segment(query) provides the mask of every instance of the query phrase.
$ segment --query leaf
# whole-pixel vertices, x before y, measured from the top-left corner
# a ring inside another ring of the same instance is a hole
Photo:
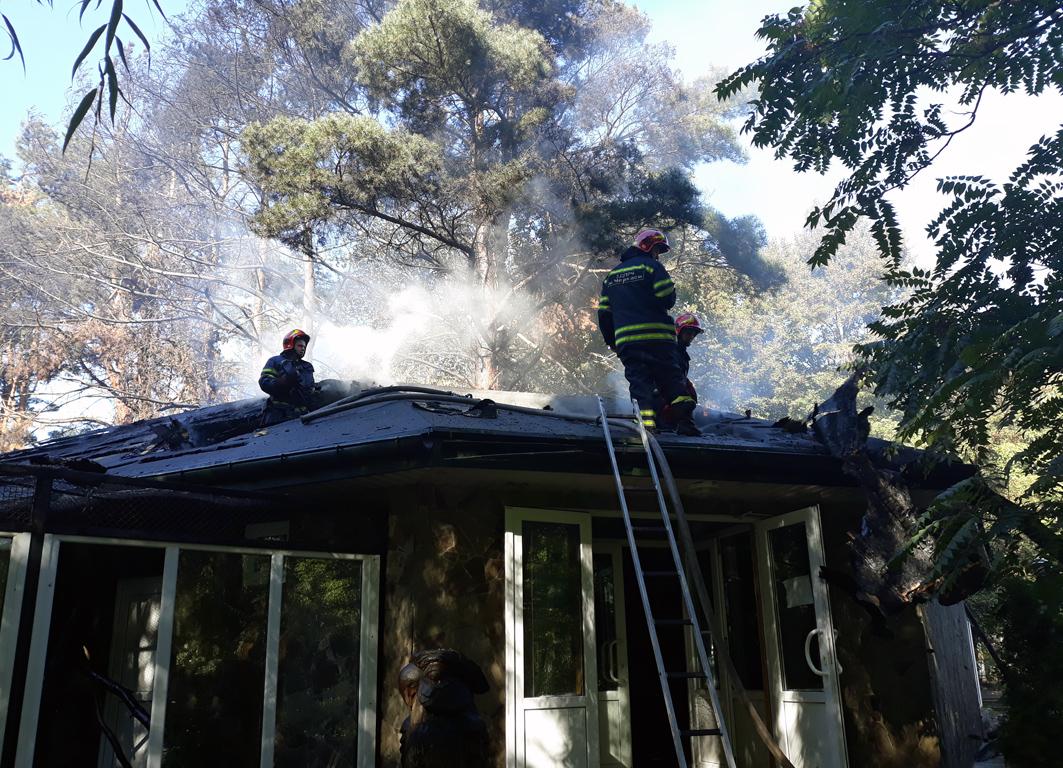
[[[90,36],[86,44],[76,59],[71,72],[71,79],[73,79],[78,69],[95,45],[106,28],[106,25],[100,25]]]
[[[140,29],[129,16],[123,13],[122,16],[130,27],[142,42],[149,53],[150,54],[151,47],[146,37]]]
[[[71,140],[74,133],[81,123],[96,97],[100,87],[96,87],[86,93],[72,115],[65,137],[62,149],[64,153]]]
[[[117,36],[115,38],[119,54],[120,59],[127,73],[129,72],[129,66],[126,57],[122,40]]]
[[[118,97],[120,90],[118,84],[117,75],[111,57],[107,56],[105,62],[105,73],[107,81],[109,96],[109,103],[110,115],[113,125],[116,112]]]
[[[105,51],[109,52],[114,38],[116,34],[118,25],[123,15],[122,11],[123,7],[123,0],[114,0],[110,18],[107,24],[107,30],[105,44]]]
[[[15,30],[6,15],[0,14],[2,18],[8,34],[11,45],[11,51],[4,57],[4,61],[11,60],[17,51],[25,73],[25,62],[19,39]]]

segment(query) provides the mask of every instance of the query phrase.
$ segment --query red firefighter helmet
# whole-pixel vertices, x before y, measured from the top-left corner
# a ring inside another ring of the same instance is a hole
[[[295,343],[298,339],[302,339],[308,344],[310,340],[310,335],[300,329],[297,328],[292,330],[284,337],[282,347],[284,351],[294,349]]]
[[[675,327],[677,335],[684,329],[691,329],[698,333],[704,332],[699,320],[693,313],[682,313],[675,318]]]
[[[667,236],[661,231],[657,229],[648,228],[642,230],[635,236],[634,245],[643,251],[649,253],[655,245],[663,244],[662,252],[666,252],[670,250],[670,245]]]

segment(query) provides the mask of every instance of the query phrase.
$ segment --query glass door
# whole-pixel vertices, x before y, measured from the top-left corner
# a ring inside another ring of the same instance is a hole
[[[621,543],[595,543],[593,557],[594,585],[595,637],[597,651],[599,736],[601,766],[631,768],[632,764],[630,718],[630,694],[624,597],[623,562]]]
[[[722,636],[717,640],[726,647],[747,697],[765,722],[770,722],[767,697],[765,693],[760,600],[754,556],[754,534],[751,527],[743,526],[721,534],[710,543],[711,564],[703,564],[703,571],[710,573],[715,586],[713,598],[720,619]],[[751,716],[733,681],[724,674],[723,679],[725,715],[728,719],[737,764],[746,768],[771,768],[771,757],[758,736]],[[717,746],[713,759],[704,761],[705,766],[724,765],[724,759]]]
[[[767,650],[767,663],[777,734],[787,755],[798,768],[845,768],[847,764],[838,680],[840,670],[836,659],[833,628],[829,607],[827,587],[818,574],[825,561],[817,507],[811,507],[757,523],[756,533]]]
[[[514,768],[553,766],[560,768],[591,768],[599,765],[598,712],[598,691],[590,520],[586,515],[539,510],[507,509],[506,558],[507,697],[507,766]]]

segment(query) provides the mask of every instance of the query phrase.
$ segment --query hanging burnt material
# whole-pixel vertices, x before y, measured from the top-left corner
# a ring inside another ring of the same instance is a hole
[[[488,683],[480,667],[457,651],[449,649],[434,649],[414,654],[411,662],[401,669],[399,675],[399,690],[410,711],[401,728],[401,768],[488,768],[487,729],[475,706],[474,695],[488,692]]]
[[[830,399],[819,407],[813,423],[813,433],[832,455],[843,462],[843,471],[858,482],[866,494],[868,504],[858,532],[850,534],[849,549],[852,572],[851,580],[845,575],[825,572],[824,577],[851,592],[858,601],[874,613],[885,616],[896,614],[908,606],[929,600],[941,582],[934,571],[934,542],[928,538],[917,543],[902,557],[897,557],[906,547],[914,531],[919,512],[913,502],[907,484],[898,471],[884,467],[873,459],[867,449],[870,408],[857,413],[856,404],[858,374],[854,374],[836,390]],[[969,580],[953,587],[948,595],[937,595],[943,604],[957,602],[980,588],[980,579]]]

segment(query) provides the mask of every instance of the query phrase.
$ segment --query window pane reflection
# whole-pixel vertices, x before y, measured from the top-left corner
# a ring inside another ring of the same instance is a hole
[[[804,651],[806,636],[817,627],[812,594],[812,586],[805,525],[803,522],[770,531],[769,538],[774,573],[779,635],[783,667],[784,687],[788,690],[813,689],[823,689],[822,679],[809,668]],[[810,646],[811,661],[821,669],[817,639],[813,639]]]
[[[760,636],[757,619],[757,602],[753,561],[753,539],[751,533],[743,533],[723,539],[720,546],[725,607],[730,652],[744,687],[748,690],[763,690],[763,679]]]
[[[354,765],[357,747],[361,588],[362,563],[356,560],[331,560],[285,557],[278,678],[275,765],[281,768],[328,768]]]
[[[179,557],[175,607],[173,650],[165,725],[163,765],[168,768],[213,765],[250,766],[259,764],[270,560],[268,556],[182,550]]]
[[[580,534],[578,525],[525,521],[523,525],[523,609],[525,674],[524,697],[551,695],[584,695],[583,640],[580,559]]]
[[[593,558],[595,619],[598,671],[598,690],[603,691],[614,691],[618,689],[618,682],[613,678],[619,674],[615,663],[617,651],[612,645],[616,638],[616,602],[613,558],[611,554],[595,554]]]

